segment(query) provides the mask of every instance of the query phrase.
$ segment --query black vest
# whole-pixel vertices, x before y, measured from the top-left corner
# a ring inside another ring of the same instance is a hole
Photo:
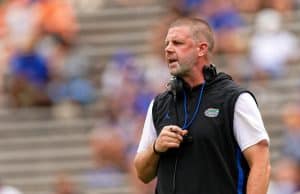
[[[233,119],[235,102],[240,94],[248,91],[238,86],[232,81],[231,77],[223,73],[219,73],[215,79],[209,83],[205,84],[203,95],[198,113],[194,120],[188,129],[188,133],[191,139],[181,144],[180,149],[171,149],[161,155],[157,171],[157,179],[156,194],[244,194],[246,189],[246,183],[249,171],[248,165],[234,137],[233,130]],[[152,112],[154,124],[158,135],[165,125],[175,124],[182,127],[184,120],[184,109],[182,93],[176,94],[176,100],[171,92],[166,91],[155,98]],[[194,88],[183,87],[187,95],[187,103],[188,121],[192,117],[198,98],[201,85]]]

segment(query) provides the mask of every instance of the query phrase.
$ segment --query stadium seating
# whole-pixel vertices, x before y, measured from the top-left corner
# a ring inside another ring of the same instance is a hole
[[[118,188],[94,190],[87,188],[82,184],[84,172],[92,167],[87,140],[88,133],[93,126],[101,121],[93,111],[93,106],[82,110],[84,113],[78,117],[67,119],[59,119],[53,116],[53,109],[36,108],[16,110],[0,110],[0,175],[5,183],[16,186],[26,194],[50,194],[53,190],[54,179],[57,172],[62,171],[70,173],[83,192],[89,194],[131,194],[131,189],[128,184]],[[78,42],[82,53],[88,55],[94,63],[98,62],[104,65],[117,49],[124,47],[142,60],[150,55],[150,49],[147,42],[151,34],[150,27],[164,14],[165,8],[157,3],[149,6],[129,8],[123,7],[103,9],[97,12],[78,12],[78,17],[80,24],[80,36]],[[272,160],[276,160],[280,155],[281,138],[283,129],[279,111],[286,102],[299,100],[299,76],[300,67],[298,63],[289,65],[288,75],[276,81],[268,81],[263,91],[255,91],[266,127],[271,137]],[[288,22],[286,26],[300,35],[300,29],[297,21],[300,17],[299,13],[295,11],[295,19]],[[251,25],[251,15],[246,15]],[[251,26],[244,32],[249,33]]]

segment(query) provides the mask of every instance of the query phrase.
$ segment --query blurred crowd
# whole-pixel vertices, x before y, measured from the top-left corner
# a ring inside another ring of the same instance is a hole
[[[1,103],[2,106],[18,107],[47,106],[68,101],[75,103],[82,104],[90,103],[95,96],[92,84],[86,79],[87,73],[85,69],[88,64],[87,60],[84,56],[78,55],[75,40],[77,36],[78,25],[73,8],[68,1],[60,0],[6,0],[1,2],[0,7],[0,57],[1,69],[0,73]]]
[[[299,149],[300,143],[300,104],[290,103],[292,104],[287,104],[282,112],[282,120],[284,124],[283,145],[281,151],[282,156],[274,163],[273,168],[272,180],[270,185],[269,194],[292,194],[300,192],[300,153]]]
[[[274,0],[263,1],[259,0],[252,1],[216,0],[181,0],[179,1],[166,1],[170,9],[169,13],[165,17],[158,25],[156,29],[156,37],[153,39],[155,51],[162,53],[164,46],[161,40],[164,36],[169,22],[173,21],[175,18],[183,16],[192,16],[204,18],[211,24],[215,33],[216,42],[215,53],[219,54],[220,61],[215,62],[225,67],[236,80],[243,82],[258,80],[263,84],[264,80],[280,78],[286,74],[286,68],[290,62],[300,58],[297,52],[298,44],[298,38],[284,26],[284,19],[291,17],[291,13],[293,8],[297,7],[297,2],[290,0],[286,1]],[[274,50],[274,45],[286,45],[283,47],[279,47]],[[245,57],[239,57],[246,53],[250,53]],[[249,28],[249,24],[253,25],[253,28]],[[256,17],[248,18],[249,15]]]
[[[61,106],[68,104],[75,106],[83,106],[93,104],[102,106],[105,114],[101,114],[101,121],[91,131],[88,139],[94,168],[84,174],[87,186],[91,188],[103,188],[121,186],[128,180],[124,180],[124,173],[129,173],[129,181],[133,186],[136,194],[142,194],[152,193],[154,184],[144,185],[137,180],[132,164],[133,157],[136,151],[148,105],[156,94],[164,90],[169,78],[168,72],[164,61],[164,39],[168,25],[175,18],[185,16],[192,16],[205,18],[212,26],[216,34],[217,44],[214,52],[219,56],[215,63],[222,69],[226,69],[235,79],[243,83],[255,83],[263,88],[266,81],[279,79],[287,75],[287,67],[292,63],[299,61],[297,36],[286,28],[284,21],[291,20],[293,9],[300,7],[300,1],[294,0],[256,0],[248,1],[226,0],[188,0],[162,1],[167,10],[163,18],[152,27],[152,36],[149,41],[152,49],[151,59],[141,60],[125,49],[119,49],[113,54],[96,82],[89,77],[91,61],[79,51],[81,46],[77,44],[79,25],[69,0],[0,0],[0,106],[20,108],[25,107],[38,107]],[[272,180],[268,194],[294,194],[300,191],[300,105],[295,103],[287,105],[282,115],[282,122],[285,126],[282,150],[280,152],[282,156],[273,166]],[[57,176],[57,183],[54,190],[54,194],[71,194],[78,193],[70,177],[64,173]],[[103,4],[111,7],[132,6],[136,1],[140,5],[149,3],[154,0],[135,1],[115,0]],[[4,187],[0,185],[0,194],[17,194],[21,192],[4,192]],[[250,23],[254,28],[249,28]]]

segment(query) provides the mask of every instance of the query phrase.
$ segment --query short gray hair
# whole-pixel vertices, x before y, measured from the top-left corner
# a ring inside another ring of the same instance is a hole
[[[195,18],[185,17],[184,18],[180,18],[176,20],[172,23],[170,24],[169,28],[180,26],[187,26],[191,28],[192,34],[194,40],[199,41],[202,34],[208,43],[208,48],[209,52],[212,52],[214,48],[214,34],[212,29],[209,24],[204,20],[199,18]]]

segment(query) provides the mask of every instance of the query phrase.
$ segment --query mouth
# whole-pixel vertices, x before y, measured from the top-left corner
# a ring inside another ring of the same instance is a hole
[[[179,60],[171,58],[167,60],[169,64],[171,64],[178,61]]]

